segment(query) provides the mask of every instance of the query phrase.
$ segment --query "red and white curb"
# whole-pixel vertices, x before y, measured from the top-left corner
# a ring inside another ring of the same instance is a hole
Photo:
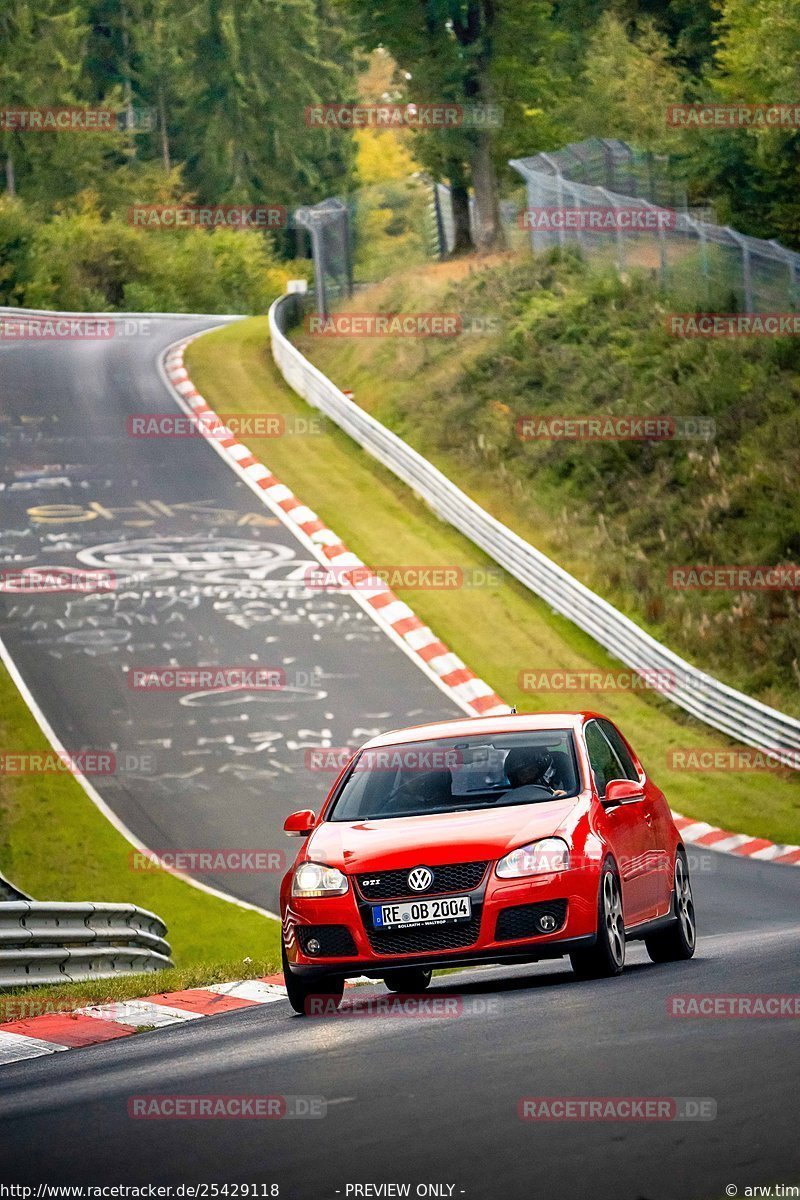
[[[785,844],[777,844],[765,839],[723,830],[710,824],[673,813],[673,818],[684,840],[693,844],[720,852],[761,861],[767,861],[779,864],[800,866],[800,846]]]
[[[184,350],[192,339],[187,339],[168,350],[164,360],[165,373],[185,409],[203,419],[199,424],[202,434],[221,452],[244,480],[259,490],[268,507],[293,531],[323,565],[336,568],[336,574],[346,584],[348,567],[363,573],[365,565],[318,516],[277,479],[250,449],[229,432],[190,380],[183,362]],[[486,682],[479,678],[454,654],[439,639],[389,587],[376,579],[374,587],[354,589],[351,594],[404,649],[464,711],[472,715],[490,715],[508,713],[508,707]]]
[[[259,489],[265,502],[313,551],[321,563],[342,568],[366,569],[365,564],[306,506],[242,443],[230,434],[191,381],[184,365],[184,351],[194,338],[188,338],[167,350],[164,361],[165,373],[185,411],[204,418],[199,424],[204,436],[222,453],[240,476]],[[471,715],[506,714],[509,707],[486,682],[478,678],[386,585],[377,585],[373,590],[353,592],[356,598],[363,598],[377,623],[399,641],[423,669]],[[800,865],[800,846],[776,844],[750,835],[732,833],[673,813],[685,841],[737,856],[789,865]]]
[[[285,999],[287,995],[282,974],[148,996],[144,998],[90,1005],[69,1011],[47,1012],[0,1025],[0,1065],[126,1037],[143,1029],[156,1028],[214,1015],[251,1008]],[[6,1003],[13,1005],[14,999],[8,996]]]

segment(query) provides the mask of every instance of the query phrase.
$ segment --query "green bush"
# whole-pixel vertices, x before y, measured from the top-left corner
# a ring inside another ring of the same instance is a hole
[[[146,311],[262,313],[284,288],[287,278],[308,274],[308,263],[282,263],[276,256],[270,238],[256,231],[186,229],[177,231],[134,229],[121,215],[105,218],[89,201],[81,210],[61,213],[44,223],[37,222],[35,213],[20,202],[5,200],[0,201],[0,303],[72,311]]]

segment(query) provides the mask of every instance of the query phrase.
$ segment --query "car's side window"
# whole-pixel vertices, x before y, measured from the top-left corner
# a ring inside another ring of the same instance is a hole
[[[603,734],[596,721],[592,721],[585,727],[585,737],[587,750],[598,793],[601,798],[605,795],[607,783],[612,779],[625,777],[622,767],[609,742]]]
[[[623,769],[624,777],[630,780],[638,782],[640,777],[629,752],[619,732],[609,720],[601,720],[598,724],[610,743]]]

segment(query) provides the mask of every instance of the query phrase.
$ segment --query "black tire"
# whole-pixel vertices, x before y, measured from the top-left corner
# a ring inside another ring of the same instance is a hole
[[[684,851],[678,851],[676,856],[672,903],[675,920],[671,925],[645,938],[645,945],[650,959],[656,963],[683,961],[691,959],[695,951],[697,934],[695,913],[687,860]]]
[[[430,984],[433,970],[420,968],[405,968],[390,972],[383,977],[385,985],[391,992],[412,995],[420,994],[426,990]]]
[[[607,860],[601,873],[598,899],[597,943],[588,948],[575,951],[570,954],[570,961],[575,975],[580,979],[593,979],[613,977],[623,973],[625,958],[625,934],[620,883],[617,870],[612,860]]]
[[[327,1012],[336,1011],[342,1000],[344,988],[344,977],[336,975],[318,975],[307,977],[293,974],[289,965],[285,949],[282,945],[282,961],[284,980],[290,1005],[297,1014],[304,1015],[322,1015]]]

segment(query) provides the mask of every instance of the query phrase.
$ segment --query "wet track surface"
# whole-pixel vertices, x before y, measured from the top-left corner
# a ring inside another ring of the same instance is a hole
[[[66,750],[76,753],[88,749],[113,753],[113,775],[100,760],[89,780],[125,825],[152,850],[248,849],[286,857],[283,817],[294,808],[318,806],[335,775],[317,767],[316,748],[355,746],[384,729],[460,715],[460,710],[377,626],[351,596],[308,589],[304,582],[317,561],[201,438],[141,438],[128,436],[126,418],[140,413],[180,413],[158,370],[159,354],[171,343],[203,326],[196,320],[152,320],[150,336],[89,341],[11,344],[0,349],[0,570],[47,567],[112,573],[115,589],[93,593],[0,595],[0,636]],[[136,670],[174,666],[256,667],[279,672],[280,686],[240,690],[197,688],[173,692],[138,689]],[[194,874],[240,898],[275,910],[281,869],[268,873]]]
[[[797,1184],[800,1170],[797,1136],[798,1021],[790,1019],[688,1019],[669,1016],[670,996],[798,992],[800,870],[691,850],[701,939],[693,962],[655,967],[638,943],[629,946],[629,966],[621,979],[576,984],[566,963],[489,969],[436,978],[431,994],[463,996],[455,1017],[353,1016],[372,987],[347,994],[343,1017],[294,1018],[285,1001],[6,1067],[0,1073],[0,1181],[71,1183],[205,1183],[233,1181],[279,1185],[281,1198],[331,1200],[358,1183],[445,1184],[444,1194],[491,1200],[588,1196],[620,1200],[721,1197],[727,1184]],[[311,560],[211,449],[199,441],[135,441],[123,435],[126,415],[173,410],[156,368],[157,351],[200,323],[163,321],[147,341],[0,349],[2,551],[6,564],[104,566],[131,573],[131,584],[109,596],[0,598],[2,638],[65,746],[109,747],[146,769],[92,781],[115,812],[144,842],[156,847],[284,846],[279,829],[286,811],[319,801],[331,778],[306,769],[309,746],[352,744],[387,726],[456,714],[451,703],[348,597],[313,595],[295,583]],[[125,667],[173,662],[279,666],[296,692],[199,701],[190,694],[140,694],[127,687]],[[711,1121],[617,1122],[521,1121],[517,1103],[524,1097],[708,1097],[717,1108]],[[137,1120],[128,1116],[131,1097],[172,1094],[323,1097],[327,1115],[307,1120]],[[276,877],[217,876],[210,881],[255,903],[274,906]],[[179,596],[188,583],[202,588],[198,603]]]
[[[457,1014],[446,1018],[351,1016],[380,985],[354,989],[345,998],[344,1015],[314,1019],[292,1016],[287,1001],[146,1034],[120,1042],[10,1066],[0,1072],[0,1178],[36,1182],[195,1182],[254,1181],[280,1184],[280,1196],[328,1200],[355,1183],[410,1182],[454,1184],[453,1194],[482,1199],[597,1196],[604,1200],[722,1196],[726,1184],[797,1183],[799,1162],[796,1134],[798,1051],[796,1019],[684,1019],[668,1015],[671,996],[796,992],[800,928],[797,923],[799,879],[786,868],[740,862],[707,852],[694,860],[698,908],[704,936],[690,964],[651,965],[640,943],[629,945],[629,965],[620,979],[577,984],[564,963],[465,972],[435,979],[430,995],[459,994]],[[716,1105],[715,1120],[674,1122],[528,1122],[517,1116],[521,1097],[704,1097]],[[326,1116],[303,1120],[139,1120],[127,1115],[133,1097],[175,1095],[324,1097]]]

